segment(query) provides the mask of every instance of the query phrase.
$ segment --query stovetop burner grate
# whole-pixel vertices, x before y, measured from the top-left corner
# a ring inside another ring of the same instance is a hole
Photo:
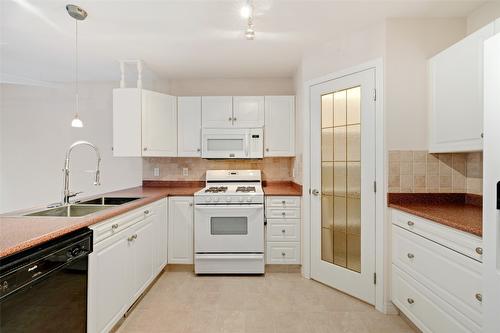
[[[238,186],[236,190],[236,192],[242,192],[247,193],[252,192],[256,192],[255,186]]]
[[[226,186],[219,186],[217,187],[210,187],[204,191],[206,192],[204,193],[223,193],[227,191],[228,187]]]

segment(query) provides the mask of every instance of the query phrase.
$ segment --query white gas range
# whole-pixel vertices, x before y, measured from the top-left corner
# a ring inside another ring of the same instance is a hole
[[[261,183],[261,170],[208,170],[206,174],[206,187],[194,194],[195,208],[194,232],[195,236],[195,274],[264,274],[264,196]]]

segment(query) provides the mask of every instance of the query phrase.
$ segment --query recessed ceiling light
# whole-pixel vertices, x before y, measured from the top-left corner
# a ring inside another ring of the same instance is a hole
[[[248,18],[252,16],[253,12],[251,4],[248,1],[241,9],[240,13],[243,18]]]

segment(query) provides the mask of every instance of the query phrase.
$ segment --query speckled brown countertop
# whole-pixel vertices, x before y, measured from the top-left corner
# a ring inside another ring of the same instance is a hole
[[[66,218],[62,217],[51,217],[19,216],[19,215],[44,209],[46,207],[41,207],[4,214],[0,216],[0,258],[19,252],[68,233],[97,223],[148,204],[165,197],[170,196],[189,196],[200,190],[204,186],[198,182],[172,182],[170,183],[163,183],[161,187],[154,184],[144,184],[145,186],[133,188],[102,194],[98,196],[125,197],[141,197],[141,199],[135,201],[81,217]]]
[[[447,226],[479,236],[482,236],[482,196],[459,193],[388,193],[388,206]]]
[[[302,196],[302,186],[296,183],[289,181],[263,181],[263,191],[266,196]]]

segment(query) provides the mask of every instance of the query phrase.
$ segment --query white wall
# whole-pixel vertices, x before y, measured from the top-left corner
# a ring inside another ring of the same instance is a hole
[[[386,142],[388,150],[427,150],[428,110],[428,81],[427,62],[429,58],[450,46],[465,36],[466,23],[464,19],[388,19],[386,23],[385,76],[385,108],[386,130]]]
[[[297,99],[296,126],[296,146],[295,181],[303,185],[303,178],[302,165],[304,148],[302,140],[305,124],[303,118],[304,114],[303,105],[303,85],[309,80],[316,78],[378,58],[383,57],[384,53],[385,35],[385,24],[378,24],[334,40],[330,41],[322,46],[312,49],[303,57],[302,61],[295,74],[294,81]]]
[[[87,140],[97,145],[101,152],[102,160],[101,167],[101,187],[92,186],[93,174],[83,170],[95,170],[95,154],[85,147],[76,148],[72,153],[71,176],[71,190],[86,191],[82,196],[140,185],[142,180],[142,162],[140,158],[113,158],[112,153],[112,89],[118,83],[82,83],[80,91],[80,112],[85,127],[80,129],[71,128],[70,124],[74,111],[74,96],[73,85],[61,85],[50,87],[2,84],[1,120],[1,202],[0,211],[5,212],[60,201],[62,186],[62,169],[66,150],[75,140]]]
[[[295,91],[292,78],[236,78],[232,79],[222,78],[200,78],[198,79],[174,79],[169,81],[169,93],[176,96],[216,95],[228,95],[232,96],[241,95],[293,95]]]
[[[494,1],[486,3],[473,12],[467,17],[467,35],[475,31],[496,19],[500,17],[500,1]]]

